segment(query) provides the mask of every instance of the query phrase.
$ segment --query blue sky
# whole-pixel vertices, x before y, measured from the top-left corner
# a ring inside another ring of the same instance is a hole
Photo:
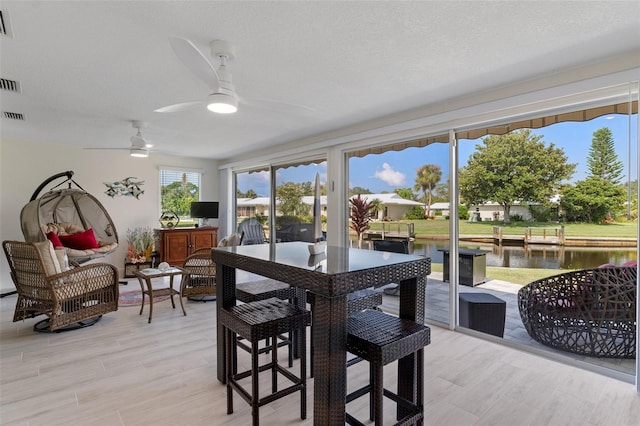
[[[447,144],[436,143],[422,148],[409,148],[399,152],[391,151],[377,155],[370,155],[360,158],[351,158],[350,163],[350,187],[361,187],[369,189],[372,193],[391,192],[397,188],[414,187],[416,171],[420,166],[427,164],[438,164],[443,172],[442,182],[446,182],[449,172]],[[612,132],[618,158],[624,164],[623,181],[627,181],[629,142],[628,134],[629,120],[626,115],[611,115],[601,117],[585,122],[565,122],[532,131],[536,134],[543,135],[542,139],[548,147],[552,141],[558,149],[562,147],[570,162],[578,165],[571,181],[583,180],[589,174],[586,161],[594,132],[603,127],[608,127]],[[278,184],[289,181],[298,182],[313,181],[316,172],[320,173],[322,183],[326,181],[326,163],[278,170]],[[242,176],[238,181],[241,190],[253,189],[260,195],[268,195],[268,173],[253,173]],[[637,179],[637,119],[634,115],[632,119],[631,152],[631,181]],[[480,140],[461,140],[459,145],[460,167],[464,166]]]

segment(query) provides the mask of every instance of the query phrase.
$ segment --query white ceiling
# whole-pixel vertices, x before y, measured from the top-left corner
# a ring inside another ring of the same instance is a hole
[[[24,123],[1,118],[0,137],[7,140],[69,144],[81,147],[127,147],[134,132],[130,120],[143,120],[151,124],[143,133],[159,150],[187,156],[223,159],[260,148],[315,135],[381,117],[565,69],[640,50],[640,2],[636,1],[434,1],[394,2],[176,1],[1,1],[0,7],[13,33],[11,37],[0,36],[0,77],[20,81],[22,93],[0,92],[1,111],[25,114]],[[173,103],[205,99],[210,90],[177,59],[167,40],[170,35],[189,39],[208,55],[208,43],[216,38],[230,41],[236,46],[236,58],[229,65],[239,97],[265,99],[306,106],[312,110],[258,102],[242,103],[234,115],[216,115],[203,108],[172,114],[159,114],[153,110]]]

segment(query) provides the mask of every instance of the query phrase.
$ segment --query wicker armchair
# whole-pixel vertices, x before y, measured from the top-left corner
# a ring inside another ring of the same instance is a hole
[[[636,287],[637,267],[610,267],[602,268],[579,270],[553,276],[532,282],[518,291],[518,302],[521,318],[527,331],[532,338],[545,345],[568,352],[595,357],[634,358],[636,354]]]
[[[18,294],[18,297],[13,322],[46,314],[48,318],[33,325],[35,331],[63,331],[93,325],[103,314],[118,310],[119,284],[118,270],[115,266],[104,263],[97,263],[80,266],[59,273],[47,274],[46,260],[35,244],[16,241],[4,241],[3,246],[10,268],[10,273]]]
[[[188,276],[183,280],[181,290],[181,297],[186,297],[190,300],[203,301],[216,300],[216,266],[211,257],[211,248],[202,248],[197,250],[193,253],[185,260],[183,268],[189,272]]]

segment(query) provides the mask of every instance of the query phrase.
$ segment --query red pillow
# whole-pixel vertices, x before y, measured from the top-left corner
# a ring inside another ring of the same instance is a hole
[[[55,232],[50,232],[46,234],[47,239],[50,240],[54,248],[59,247],[63,247],[63,245],[58,236]]]
[[[62,244],[67,247],[80,250],[84,250],[96,248],[100,247],[98,243],[95,238],[94,231],[90,228],[83,232],[67,235],[60,235],[59,238]]]

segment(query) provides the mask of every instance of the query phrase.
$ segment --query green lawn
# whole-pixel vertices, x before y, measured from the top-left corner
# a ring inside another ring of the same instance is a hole
[[[516,284],[525,285],[533,281],[555,275],[571,271],[572,270],[560,269],[544,269],[522,268],[489,267],[488,267],[486,269],[486,279],[496,279],[509,282]],[[443,272],[443,267],[442,263],[432,263],[431,268],[433,272]]]
[[[564,224],[565,232],[565,236],[580,237],[616,237],[635,238],[637,235],[637,222],[626,222],[624,223],[602,224],[570,223]],[[524,235],[526,227],[539,228],[557,228],[561,225],[554,223],[517,222],[506,225],[501,222],[490,222],[486,221],[473,223],[466,221],[460,221],[459,226],[461,235],[492,235],[492,230],[494,226],[503,226],[503,235]],[[449,221],[444,219],[438,219],[434,220],[413,220],[416,237],[424,236],[445,235],[449,235]],[[371,230],[379,230],[382,226],[382,222],[370,222]],[[543,231],[540,229],[531,231],[536,235]]]

